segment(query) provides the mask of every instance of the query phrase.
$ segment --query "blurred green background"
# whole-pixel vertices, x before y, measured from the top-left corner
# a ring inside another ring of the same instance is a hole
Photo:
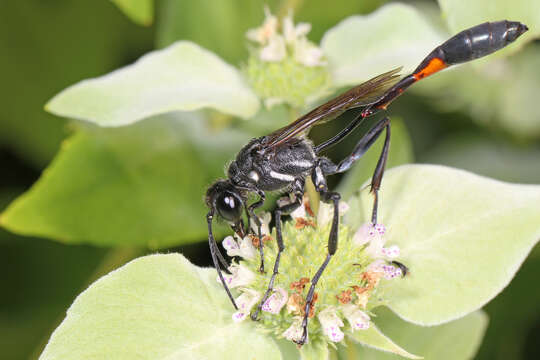
[[[245,30],[259,25],[263,18],[262,1],[156,1],[154,22],[149,26],[140,26],[131,21],[110,0],[22,0],[0,2],[0,102],[0,210],[32,186],[60,148],[61,142],[79,126],[45,112],[42,107],[53,96],[66,87],[80,80],[101,75],[132,62],[150,50],[166,46],[179,39],[192,40],[216,53],[229,63],[240,66],[247,55],[244,37]],[[411,137],[415,162],[445,164],[506,181],[540,184],[540,117],[536,102],[540,94],[540,44],[537,40],[507,60],[513,83],[477,78],[465,69],[440,76],[399,99],[391,108],[391,114],[401,117]],[[123,246],[108,248],[85,245],[69,245],[46,239],[20,236],[0,229],[0,261],[2,295],[0,299],[0,345],[3,360],[36,358],[77,294],[98,277],[135,257],[154,251],[148,248]],[[540,272],[540,250],[537,245],[508,288],[485,307],[491,321],[476,359],[540,359],[540,290],[537,285]],[[371,12],[385,1],[333,1],[330,7],[325,0],[303,1],[287,1],[296,7],[296,21],[310,21],[314,26],[309,38],[317,43],[327,30],[349,15]],[[160,251],[180,251],[196,264],[209,265],[210,261],[204,237],[176,242],[191,244]],[[330,153],[331,158],[345,156],[357,137],[346,141]],[[265,134],[266,129],[280,126],[263,123],[247,129],[252,136]],[[329,131],[337,131],[339,123],[313,132],[315,141]],[[285,4],[281,1],[268,1],[274,10],[279,11]],[[424,1],[419,6],[437,6],[434,2]],[[513,96],[500,101],[508,91]]]

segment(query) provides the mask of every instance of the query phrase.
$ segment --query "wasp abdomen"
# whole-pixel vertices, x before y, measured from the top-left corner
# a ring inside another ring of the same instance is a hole
[[[504,20],[496,22],[487,22],[465,30],[459,33],[444,43],[439,47],[443,54],[443,60],[449,65],[461,63],[485,56],[494,52],[504,47],[515,40],[528,29],[526,26],[518,22]]]

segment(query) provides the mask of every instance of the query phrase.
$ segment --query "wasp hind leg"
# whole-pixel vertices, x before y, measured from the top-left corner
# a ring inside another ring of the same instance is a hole
[[[337,165],[334,164],[327,159],[321,157],[321,165],[324,175],[329,175],[338,173],[342,173],[350,169],[355,162],[362,157],[365,152],[369,149],[386,128],[386,134],[384,144],[372,177],[371,184],[371,191],[374,195],[374,199],[371,222],[375,225],[377,222],[378,200],[378,194],[381,184],[388,156],[390,141],[390,118],[384,117],[375,124],[359,141],[351,154],[344,159]]]

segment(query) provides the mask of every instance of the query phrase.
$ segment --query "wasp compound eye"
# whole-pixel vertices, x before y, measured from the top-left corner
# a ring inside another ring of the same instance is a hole
[[[222,217],[226,220],[231,222],[235,222],[240,218],[242,209],[242,203],[240,199],[237,195],[229,191],[225,191],[218,195],[216,202],[216,207],[219,214]]]

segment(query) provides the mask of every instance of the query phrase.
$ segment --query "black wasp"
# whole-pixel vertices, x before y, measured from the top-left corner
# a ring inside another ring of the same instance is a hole
[[[319,154],[346,137],[366,118],[383,110],[410,85],[449,66],[482,57],[498,50],[515,40],[529,28],[520,22],[505,21],[487,22],[460,32],[432,51],[411,74],[399,80],[399,68],[377,76],[355,87],[313,110],[290,124],[268,135],[253,139],[239,152],[235,160],[229,166],[226,179],[215,182],[206,192],[206,203],[210,210],[207,216],[210,249],[213,262],[225,289],[235,308],[236,304],[222,276],[220,262],[226,269],[228,265],[218,248],[212,233],[212,221],[215,214],[229,222],[233,230],[241,236],[245,236],[242,214],[245,209],[248,221],[253,221],[258,227],[258,235],[261,239],[261,223],[254,211],[264,203],[266,191],[285,191],[290,194],[288,202],[279,204],[274,212],[278,252],[269,286],[260,304],[251,317],[256,320],[263,304],[271,293],[284,247],[281,230],[281,216],[289,213],[301,205],[306,177],[310,176],[323,201],[333,205],[333,218],[328,240],[328,253],[323,263],[311,280],[311,285],[307,295],[303,323],[303,335],[298,344],[306,343],[308,315],[317,282],[337,249],[339,216],[338,211],[339,194],[328,189],[326,181],[327,176],[347,171],[369,148],[386,129],[384,145],[371,180],[371,190],[374,200],[371,222],[377,224],[378,193],[384,171],[390,143],[390,119],[384,116],[360,139],[350,155],[337,164]],[[311,127],[334,119],[345,112],[360,107],[360,113],[340,132],[320,145],[315,145],[305,137]],[[264,272],[262,240],[259,247],[261,259],[260,271]],[[248,205],[249,194],[258,194],[258,200]],[[247,232],[251,231],[248,223]]]

